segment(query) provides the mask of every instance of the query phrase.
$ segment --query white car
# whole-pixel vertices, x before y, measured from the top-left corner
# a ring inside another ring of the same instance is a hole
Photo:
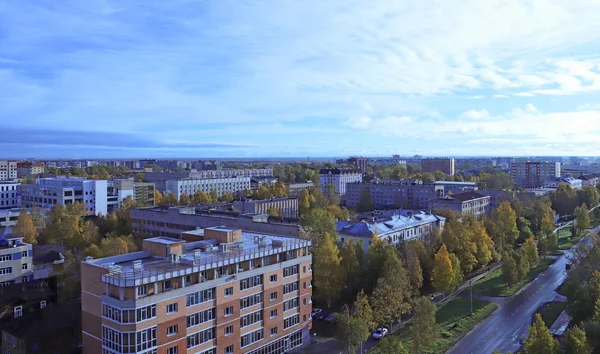
[[[387,328],[377,328],[373,334],[372,335],[373,338],[376,339],[380,339],[387,335],[388,331]]]

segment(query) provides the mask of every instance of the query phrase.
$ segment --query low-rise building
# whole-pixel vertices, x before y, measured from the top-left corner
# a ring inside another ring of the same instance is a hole
[[[17,178],[27,178],[36,177],[44,173],[44,162],[31,162],[28,161],[24,162],[17,162]]]
[[[431,200],[430,206],[430,210],[443,209],[449,209],[458,215],[465,215],[470,214],[478,216],[482,216],[489,212],[490,196],[483,195],[477,191],[469,191],[445,196]]]
[[[576,178],[582,180],[582,185],[585,186],[591,186],[596,187],[600,182],[600,173],[590,173],[592,174],[587,174],[581,175]]]
[[[302,190],[310,190],[314,189],[314,183],[311,181],[305,181],[307,182],[287,183],[286,186],[289,192],[289,195],[293,197],[297,197]]]
[[[167,181],[171,180],[192,179],[210,179],[233,178],[239,178],[246,177],[250,178],[255,177],[273,177],[273,168],[265,168],[263,169],[232,169],[210,170],[195,170],[195,169],[179,172],[146,172],[145,176],[147,182],[154,182],[157,190],[164,192],[166,188]],[[251,189],[249,185],[247,189]]]
[[[285,217],[290,217],[294,218],[298,217],[298,198],[280,197],[263,200],[255,200],[244,198],[240,200],[235,200],[233,203],[233,208],[240,211],[241,213],[254,214],[267,214],[268,210],[272,209],[276,211],[281,215]]]
[[[86,354],[117,353],[200,353],[208,354],[235,353],[259,354],[289,352],[310,343],[312,280],[312,259],[309,240],[252,233],[221,227],[205,229],[200,241],[192,242],[164,237],[143,240],[143,251],[99,259],[88,258],[81,266],[82,332],[83,350]]]
[[[557,188],[558,188],[559,184],[563,183],[569,185],[572,189],[577,190],[582,189],[583,187],[583,181],[580,179],[575,178],[571,177],[561,177],[545,184],[544,187]]]
[[[444,181],[434,181],[435,185],[444,187],[444,194],[446,195],[451,194],[455,194],[470,191],[478,190],[478,186],[476,182],[466,182]]]
[[[421,180],[403,180],[395,181],[388,180],[384,181],[377,181],[369,183],[350,183],[346,185],[347,191],[345,197],[346,206],[350,208],[355,208],[359,203],[362,191],[366,189],[369,191],[374,207],[378,209],[392,208],[419,209],[425,210],[429,208],[429,202],[430,200],[444,195],[444,186],[438,185],[434,182],[423,183]]]
[[[278,178],[277,177],[269,176],[263,176],[261,177],[251,177],[250,182],[251,180],[251,188],[255,189],[258,188],[264,184],[270,185],[278,182]]]
[[[34,277],[32,255],[32,245],[24,242],[22,237],[18,237],[12,233],[12,228],[8,227],[0,230],[0,286],[5,286],[17,283],[22,283],[31,281]]]
[[[338,242],[345,243],[350,241],[357,242],[362,241],[363,247],[366,252],[371,242],[372,237],[376,236],[381,239],[392,245],[405,241],[415,239],[422,239],[435,228],[443,229],[445,218],[422,211],[404,210],[396,210],[383,213],[373,213],[371,217],[360,221],[338,221],[336,226],[338,235]]]
[[[226,192],[230,192],[231,194],[235,194],[246,189],[250,190],[251,186],[250,177],[230,177],[226,178],[213,178],[205,179],[191,178],[175,180],[170,180],[166,181],[165,193],[173,193],[178,200],[184,194],[190,196],[194,195],[198,189],[208,194],[212,189],[216,190],[219,196]]]
[[[332,169],[320,169],[320,186],[323,193],[327,193],[330,187],[332,188],[332,192],[341,196],[344,196],[346,193],[346,187],[348,183],[362,182],[362,174],[360,171],[352,169],[345,169],[336,168]]]
[[[20,207],[21,203],[18,191],[19,182],[0,181],[0,209],[7,209]]]

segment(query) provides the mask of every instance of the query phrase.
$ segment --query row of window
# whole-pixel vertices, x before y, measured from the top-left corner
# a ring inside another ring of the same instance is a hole
[[[204,310],[187,316],[186,324],[187,328],[189,328],[206,322],[215,319],[215,308],[211,308],[211,309]]]
[[[258,293],[240,299],[240,309],[244,310],[243,309],[254,306],[263,302],[263,295],[262,293]]]
[[[241,336],[241,347],[243,348],[247,346],[251,345],[263,339],[264,339],[264,329],[262,328],[258,330],[245,335]]]
[[[12,274],[12,267],[7,267],[3,268],[0,268],[0,275],[8,274]]]
[[[188,349],[199,345],[211,340],[215,339],[215,327],[208,329],[195,333],[191,335],[187,336],[187,347]]]
[[[299,314],[297,314],[290,317],[284,319],[284,329],[286,329],[294,326],[300,323],[299,316]]]
[[[254,287],[259,286],[263,284],[263,280],[262,275],[258,275],[256,276],[244,279],[240,281],[240,289],[241,291]]]
[[[284,289],[283,291],[284,295],[295,291],[298,291],[299,287],[299,281],[295,281],[284,285]]]
[[[294,275],[297,275],[299,272],[299,265],[295,265],[293,266],[287,267],[283,269],[283,274],[284,278],[287,277]]]
[[[207,301],[214,300],[215,298],[215,289],[213,288],[197,292],[190,294],[187,295],[186,302],[186,306],[193,306]]]
[[[103,303],[102,308],[102,313],[103,317],[107,318],[119,323],[133,323],[143,321],[152,318],[156,317],[156,305],[151,305],[133,310],[122,310]]]
[[[263,312],[264,311],[261,310],[254,312],[244,316],[240,318],[240,328],[242,328],[246,327],[263,320]]]
[[[157,333],[156,326],[145,329],[135,332],[123,332],[117,331],[109,327],[103,326],[102,329],[102,338],[103,346],[115,352],[127,354],[139,353],[157,346]]]
[[[286,311],[295,308],[299,307],[299,297],[297,297],[292,299],[291,299],[284,302],[283,307],[283,311]]]

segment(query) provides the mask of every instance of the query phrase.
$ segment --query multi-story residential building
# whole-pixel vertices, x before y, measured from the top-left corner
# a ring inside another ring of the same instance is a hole
[[[166,236],[179,238],[182,232],[186,231],[223,225],[229,227],[251,232],[296,237],[300,237],[300,228],[298,222],[287,222],[280,220],[272,220],[261,214],[245,215],[233,212],[209,210],[193,207],[170,207],[159,206],[148,208],[135,208],[130,211],[132,226],[135,234],[146,236]]]
[[[309,251],[311,244],[309,240],[249,233],[238,230],[219,227],[205,230],[201,241],[192,242],[164,237],[146,239],[143,243],[143,251],[99,259],[88,258],[81,266],[82,302],[82,328],[83,350],[86,354],[117,353],[190,353],[217,354],[223,353],[278,354],[296,349],[310,342],[312,281],[312,257]]]
[[[308,181],[304,182],[301,182],[285,184],[288,190],[289,196],[296,197],[297,197],[302,190],[312,190],[314,187],[314,183],[312,181]]]
[[[476,182],[465,182],[443,181],[435,181],[434,183],[438,186],[443,186],[444,190],[444,194],[453,194],[465,192],[470,191],[478,190],[478,186]]]
[[[242,191],[246,189],[250,190],[251,186],[250,177],[230,177],[226,178],[211,178],[207,179],[189,178],[177,180],[170,180],[166,181],[165,193],[173,193],[178,200],[184,194],[191,196],[199,190],[208,193],[214,189],[217,191],[220,197],[225,192],[229,192],[233,194]]]
[[[348,160],[348,164],[353,166],[356,169],[362,173],[366,173],[368,161],[366,158],[362,157],[350,157]]]
[[[134,182],[133,187],[133,199],[141,206],[153,206],[155,203],[154,195],[155,197],[155,187],[154,183],[144,182]]]
[[[435,199],[431,200],[430,205],[430,210],[443,209],[449,209],[458,215],[463,215],[470,214],[478,216],[484,215],[490,211],[490,196],[483,195],[477,191],[470,191],[456,194],[448,195]]]
[[[110,211],[117,210],[120,206],[121,202],[128,197],[130,197],[137,202],[139,206],[154,206],[154,183],[144,182],[134,182],[134,178],[121,178],[108,181],[108,193],[109,207]]]
[[[428,210],[430,200],[444,195],[444,186],[431,182],[424,183],[420,180],[400,180],[398,181],[379,181],[368,183],[350,183],[346,185],[347,191],[345,196],[346,206],[352,208],[356,207],[360,200],[361,192],[365,189],[369,191],[374,206],[379,209],[392,208],[419,209]]]
[[[2,330],[2,345],[3,353],[9,354],[43,353],[79,353],[81,348],[81,301],[76,301],[61,303],[53,305],[42,300],[35,310],[26,313],[24,309],[14,314],[19,316],[7,323]],[[32,288],[28,291],[36,292]]]
[[[191,178],[198,179],[236,178],[245,177],[273,177],[273,168],[265,168],[263,169],[233,169],[211,170],[192,170],[180,172],[146,172],[146,182],[155,182],[156,189],[162,192],[166,191],[166,182],[169,180],[178,180]]]
[[[597,186],[600,182],[600,173],[591,173],[593,174],[589,174],[581,175],[577,178],[581,180],[582,180],[582,186]]]
[[[0,181],[4,181],[13,180],[17,179],[17,163],[16,161],[4,160],[0,160]]]
[[[377,214],[379,213],[373,213],[371,218],[358,221],[337,221],[338,242],[344,243],[352,240],[355,242],[362,241],[363,247],[366,252],[371,242],[372,237],[376,236],[392,245],[405,241],[415,239],[422,239],[435,228],[443,229],[446,218],[421,211],[403,210],[394,210],[396,211]]]
[[[343,169],[336,168],[332,169],[320,169],[320,187],[323,193],[327,193],[327,192],[331,187],[335,193],[343,197],[346,193],[346,185],[350,183],[362,182],[362,172],[352,169]]]
[[[17,178],[26,178],[35,177],[39,175],[44,173],[44,162],[31,162],[28,161],[24,162],[17,162]]]
[[[14,208],[12,209],[4,209],[0,210],[0,230],[5,227],[13,226],[17,224],[16,223],[20,214],[21,210],[20,208]]]
[[[249,199],[235,200],[233,203],[233,207],[243,213],[256,214],[266,214],[269,209],[273,209],[279,212],[286,217],[298,217],[298,198],[279,197],[263,200],[255,200]]]
[[[108,212],[108,182],[105,180],[89,180],[82,178],[56,177],[58,178],[40,178],[36,179],[36,184],[32,185],[20,185],[18,189],[21,195],[21,202],[23,206],[29,208],[35,205],[41,208],[48,209],[57,204],[65,205],[78,202],[83,205],[84,212],[97,215],[101,214],[106,215]]]
[[[0,231],[0,286],[5,286],[16,283],[22,283],[30,281],[34,278],[32,259],[32,244],[24,243],[22,237],[13,236],[10,227]]]
[[[21,203],[18,191],[19,182],[0,181],[0,209],[8,209],[13,208],[20,207]]]
[[[435,173],[437,170],[451,176],[455,174],[455,160],[452,158],[427,158],[421,160],[422,172]]]
[[[376,158],[370,158],[368,159],[368,163],[372,165],[381,165],[385,166],[398,165],[405,168],[407,167],[407,163],[406,160],[401,159],[399,155],[393,155],[393,157],[391,158],[378,157]]]
[[[526,188],[535,188],[543,186],[549,182],[553,181],[557,178],[561,177],[561,166],[560,162],[522,161],[517,162],[513,162],[511,166],[511,175],[513,179],[518,185],[519,187]]]

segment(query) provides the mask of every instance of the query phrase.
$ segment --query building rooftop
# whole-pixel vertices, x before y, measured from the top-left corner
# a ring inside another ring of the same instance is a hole
[[[452,181],[435,181],[434,183],[438,184],[455,185],[475,186],[478,184],[475,182],[470,182]]]
[[[353,221],[337,221],[337,232],[341,234],[359,237],[365,237],[369,238],[376,234],[382,236],[388,233],[424,224],[428,224],[432,222],[445,221],[444,217],[439,216],[427,213],[423,211],[396,210],[384,213],[383,215],[373,215],[371,220]]]
[[[487,197],[476,191],[468,191],[466,192],[458,193],[441,197],[441,199],[457,200],[462,202],[466,202],[472,200],[483,198]]]
[[[81,324],[81,301],[69,302],[51,305],[43,309],[28,313],[21,317],[10,321],[5,330],[22,340],[32,339],[32,340],[59,332],[69,328],[73,328],[76,334],[75,328]]]
[[[320,170],[319,174],[330,174],[330,173],[335,175],[338,174],[358,174],[362,173],[358,170],[353,168],[335,168],[329,169],[325,168]]]
[[[560,336],[564,334],[569,325],[571,321],[571,317],[568,314],[566,310],[563,310],[560,314],[559,316],[552,325],[549,330],[550,333],[555,336]]]

